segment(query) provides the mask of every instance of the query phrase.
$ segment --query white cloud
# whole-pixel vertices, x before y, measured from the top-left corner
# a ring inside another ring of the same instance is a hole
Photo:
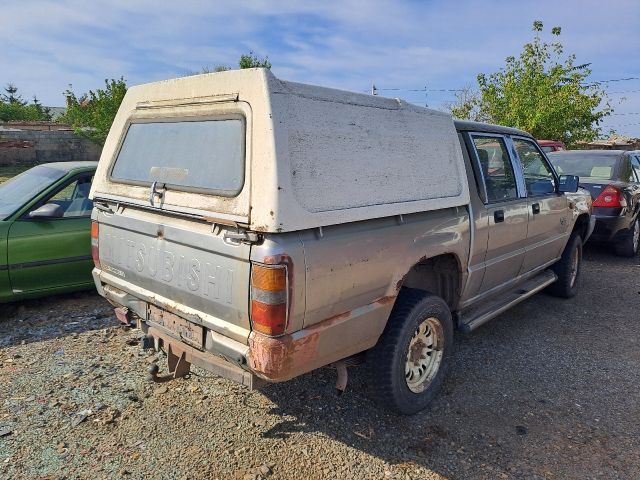
[[[314,2],[253,0],[249,2],[196,0],[181,2],[134,1],[22,0],[3,5],[0,20],[0,82],[15,82],[26,97],[36,93],[46,104],[62,105],[62,93],[70,82],[78,92],[100,87],[105,78],[124,76],[132,84],[176,76],[219,64],[235,65],[240,54],[252,49],[260,55],[268,54],[274,65],[274,72],[284,78],[361,91],[368,90],[373,83],[382,88],[457,88],[475,81],[476,73],[497,70],[507,55],[517,54],[524,43],[532,38],[531,25],[534,19],[543,19],[546,27],[563,26],[562,41],[569,53],[576,53],[579,62],[592,62],[594,79],[640,75],[635,60],[640,49],[640,6],[635,0],[558,2],[549,0],[515,2],[462,0],[455,2],[440,0],[425,2],[411,1],[353,0]],[[430,101],[438,103],[453,97],[448,93],[430,95]],[[410,100],[422,100],[422,93],[398,92]]]

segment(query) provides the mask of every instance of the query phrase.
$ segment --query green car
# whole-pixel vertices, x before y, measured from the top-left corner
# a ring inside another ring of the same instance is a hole
[[[92,201],[88,197],[97,162],[66,162],[42,164],[26,171],[0,185],[0,303],[90,288],[94,287],[91,272],[93,267],[90,237]]]

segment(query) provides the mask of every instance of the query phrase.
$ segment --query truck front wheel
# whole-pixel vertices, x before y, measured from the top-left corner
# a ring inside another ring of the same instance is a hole
[[[402,289],[397,299],[385,329],[377,344],[367,355],[368,375],[374,398],[378,404],[395,412],[408,415],[413,414],[425,408],[432,400],[440,388],[449,365],[453,341],[453,330],[450,310],[444,300],[432,294],[412,289]]]
[[[571,298],[577,293],[579,277],[582,259],[582,237],[578,234],[573,232],[563,252],[560,260],[551,267],[559,279],[547,288],[548,292],[553,295],[564,298]]]

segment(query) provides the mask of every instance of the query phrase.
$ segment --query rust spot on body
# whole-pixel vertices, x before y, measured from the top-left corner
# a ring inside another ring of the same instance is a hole
[[[251,368],[272,380],[285,380],[290,378],[305,365],[311,362],[317,350],[319,333],[315,332],[295,339],[293,335],[286,335],[281,337],[273,338],[254,332],[252,332],[249,338],[250,355],[249,364]]]
[[[377,300],[376,303],[380,305],[386,305],[394,302],[397,297],[395,296],[386,296]]]
[[[250,368],[260,375],[272,381],[284,381],[323,365],[317,364],[317,355],[321,335],[333,327],[350,319],[354,314],[354,310],[349,310],[329,318],[297,332],[277,337],[269,337],[253,331],[249,337],[249,345],[250,353],[248,360]],[[365,307],[381,306],[395,302],[396,296],[386,296],[380,298]],[[269,260],[280,260],[274,257]]]

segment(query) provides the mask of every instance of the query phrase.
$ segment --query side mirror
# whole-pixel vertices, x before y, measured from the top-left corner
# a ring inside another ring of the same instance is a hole
[[[577,192],[579,185],[579,177],[575,175],[560,175],[559,180],[559,186],[558,191],[561,193],[573,193]]]
[[[43,205],[37,209],[29,212],[28,216],[31,218],[59,218],[63,217],[64,211],[63,207],[58,204],[52,203],[48,203]]]

